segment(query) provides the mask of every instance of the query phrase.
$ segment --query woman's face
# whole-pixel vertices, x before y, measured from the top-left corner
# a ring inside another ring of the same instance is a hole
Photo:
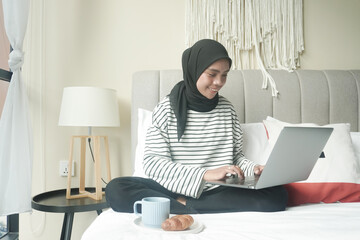
[[[214,98],[219,90],[225,85],[227,77],[227,75],[230,70],[229,65],[229,61],[226,59],[220,59],[208,67],[200,76],[198,80],[196,85],[199,92],[204,96],[209,99],[210,99]]]

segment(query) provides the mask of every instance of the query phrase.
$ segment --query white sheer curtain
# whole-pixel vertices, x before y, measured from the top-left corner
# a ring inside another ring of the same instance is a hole
[[[31,178],[33,153],[32,144],[32,137],[28,107],[28,103],[25,85],[22,78],[21,69],[23,62],[24,55],[23,50],[23,42],[27,25],[29,10],[29,0],[2,0],[3,4],[4,18],[5,27],[8,38],[13,49],[9,56],[9,64],[10,68],[13,73],[0,122],[0,215],[5,215],[24,212],[31,211]]]

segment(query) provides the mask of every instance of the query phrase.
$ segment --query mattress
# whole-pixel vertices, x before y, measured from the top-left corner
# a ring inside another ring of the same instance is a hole
[[[137,217],[131,213],[121,213],[115,212],[111,209],[105,211],[100,215],[94,221],[83,234],[82,240],[96,240],[101,239],[114,240],[157,239],[188,240],[197,239],[201,240],[238,239],[261,239],[265,240],[270,239],[315,239],[319,240],[340,239],[359,239],[360,235],[360,203],[337,203],[325,204],[321,203],[319,204],[309,204],[292,207],[289,207],[286,211],[269,213],[259,212],[250,212],[207,214],[202,214],[192,215],[197,225],[202,227],[199,231],[168,232],[158,229],[147,228],[137,224]]]

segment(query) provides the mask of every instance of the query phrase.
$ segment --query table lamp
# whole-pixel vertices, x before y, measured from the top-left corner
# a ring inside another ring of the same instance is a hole
[[[101,200],[104,193],[102,190],[101,163],[100,152],[101,140],[104,140],[104,149],[106,158],[107,176],[107,180],[111,181],[108,140],[107,136],[92,136],[92,127],[115,127],[120,125],[119,114],[116,92],[115,90],[95,87],[65,87],[63,93],[59,121],[59,126],[75,126],[88,127],[88,135],[82,136],[72,136],[71,140],[69,162],[68,167],[69,173],[72,173],[72,167],[74,147],[74,143],[76,139],[80,140],[80,163],[79,186],[79,194],[73,195],[71,193],[71,174],[68,175],[68,181],[66,194],[66,198],[69,199],[87,197],[97,200]],[[86,140],[89,142],[89,146],[92,154],[95,166],[95,191],[93,194],[85,190],[85,180]],[[91,146],[91,141],[94,143],[93,152]]]

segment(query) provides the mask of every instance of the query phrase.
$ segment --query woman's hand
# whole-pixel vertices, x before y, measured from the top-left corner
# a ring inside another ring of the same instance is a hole
[[[210,170],[207,170],[203,178],[206,181],[214,181],[221,180],[227,177],[227,174],[233,174],[233,175],[237,174],[238,177],[242,179],[244,178],[244,174],[240,167],[235,165],[227,165],[229,166],[225,166]]]
[[[261,175],[262,171],[263,171],[264,167],[263,165],[256,165],[254,168],[254,174],[257,175]]]

